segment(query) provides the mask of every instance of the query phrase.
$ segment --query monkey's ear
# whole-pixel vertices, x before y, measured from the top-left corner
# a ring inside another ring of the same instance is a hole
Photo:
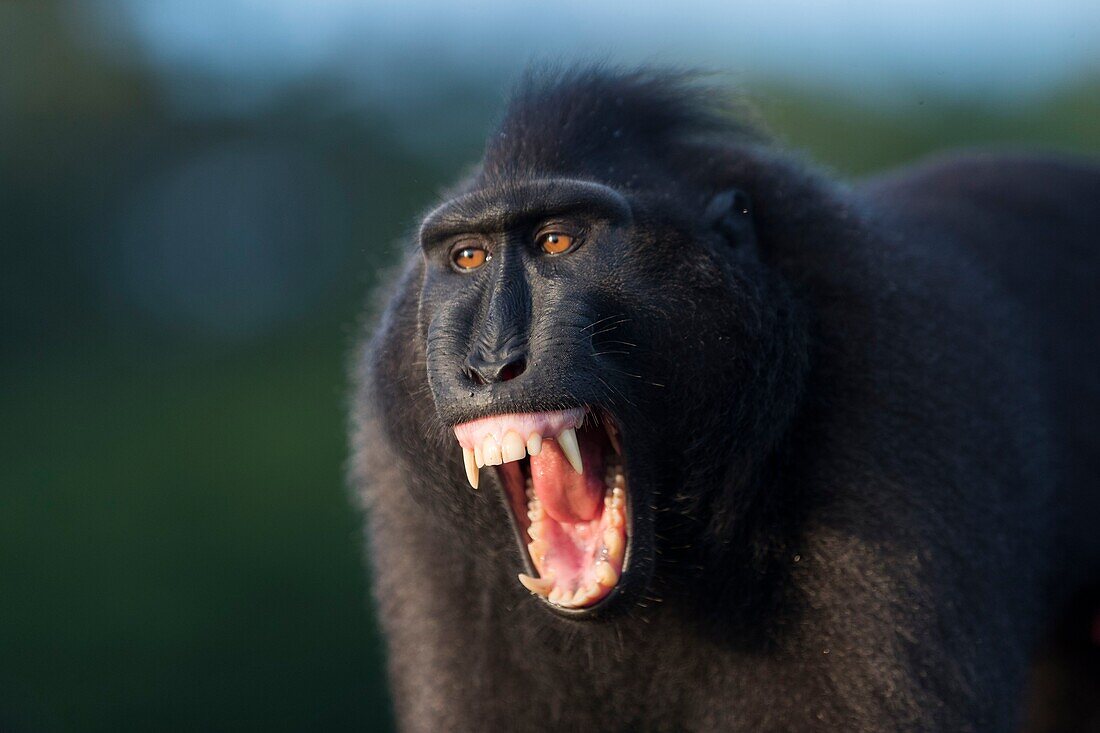
[[[755,235],[750,200],[747,194],[737,189],[729,189],[718,193],[712,198],[704,213],[705,223],[726,238],[731,244],[739,246],[755,244]]]

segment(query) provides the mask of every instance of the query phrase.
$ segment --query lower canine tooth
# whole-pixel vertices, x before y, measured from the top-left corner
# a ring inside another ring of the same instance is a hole
[[[552,585],[552,580],[543,578],[534,578],[522,573],[518,575],[519,582],[529,591],[543,597],[546,597]]]
[[[563,453],[577,474],[583,474],[583,465],[575,428],[569,428],[558,435],[556,439]]]
[[[479,482],[479,469],[476,463],[475,455],[473,450],[466,448],[462,448],[465,469],[467,478],[472,488],[477,489]]]

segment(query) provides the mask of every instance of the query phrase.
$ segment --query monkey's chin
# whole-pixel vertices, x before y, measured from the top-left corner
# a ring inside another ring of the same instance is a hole
[[[599,419],[592,411],[578,408],[564,411],[496,415],[455,426],[455,433],[463,449],[469,482],[477,489],[482,466],[496,466],[507,504],[512,513],[527,571],[518,575],[519,582],[532,593],[560,610],[587,612],[609,601],[626,569],[632,532],[628,488],[617,431],[610,418]]]

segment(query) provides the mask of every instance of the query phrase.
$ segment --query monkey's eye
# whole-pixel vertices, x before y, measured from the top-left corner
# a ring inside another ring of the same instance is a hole
[[[481,247],[468,244],[458,246],[452,250],[451,258],[455,267],[461,270],[473,270],[482,266],[489,258],[487,251]]]
[[[558,231],[548,231],[539,235],[537,239],[537,243],[543,251],[549,254],[559,254],[567,251],[574,245],[574,238],[572,235]]]

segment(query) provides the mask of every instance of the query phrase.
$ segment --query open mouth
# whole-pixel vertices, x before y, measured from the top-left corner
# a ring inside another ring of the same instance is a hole
[[[467,477],[476,490],[482,466],[496,466],[526,555],[529,573],[520,573],[519,580],[528,590],[556,606],[567,609],[591,609],[611,595],[625,570],[631,532],[627,488],[617,430],[611,420],[582,408],[561,411],[497,415],[460,424],[453,429],[463,451]]]

